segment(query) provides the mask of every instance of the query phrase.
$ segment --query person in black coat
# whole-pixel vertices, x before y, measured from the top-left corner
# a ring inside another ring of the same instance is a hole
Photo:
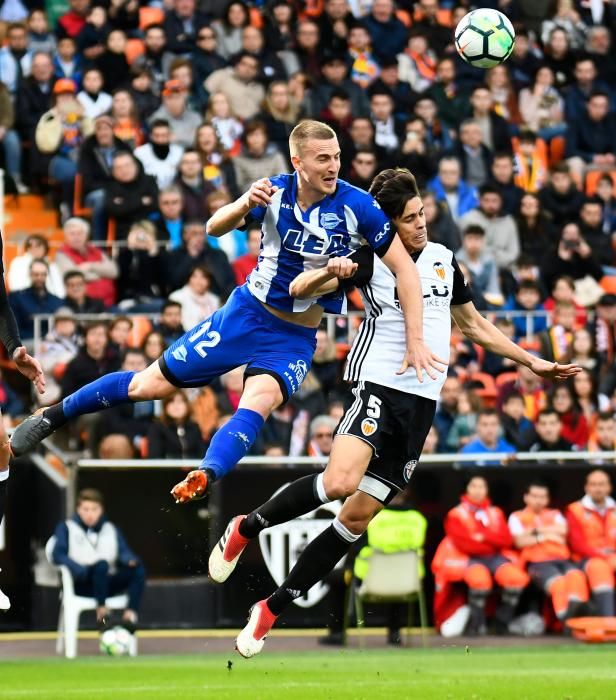
[[[162,258],[157,244],[155,227],[150,221],[139,221],[132,225],[128,234],[126,247],[121,248],[118,256],[119,276],[117,284],[119,302],[133,302],[140,306],[146,305],[159,309],[165,292],[163,283],[164,277]]]
[[[136,221],[147,218],[157,210],[158,190],[155,179],[151,176],[145,175],[141,166],[131,153],[121,152],[114,155],[112,167],[112,180],[108,186],[105,207],[107,214],[115,219],[116,225],[116,240],[125,240],[131,225]]]
[[[190,417],[190,405],[184,393],[179,390],[162,400],[163,413],[160,419],[151,424],[148,433],[148,457],[164,459],[193,459],[202,457],[205,449],[205,445],[199,427]]]
[[[491,174],[488,183],[498,190],[503,200],[502,214],[516,215],[519,210],[521,200],[525,193],[523,189],[518,186],[514,183],[514,165],[512,156],[508,153],[495,153],[491,167]]]
[[[478,121],[482,126],[482,132],[484,128],[483,125],[486,119],[488,120],[489,140],[484,131],[484,143],[495,152],[512,153],[512,145],[508,122],[494,111],[494,103],[492,95],[489,89],[484,85],[478,85],[471,91],[470,101],[472,109],[472,117]]]
[[[130,75],[130,84],[129,93],[131,94],[141,122],[146,122],[151,115],[159,108],[161,102],[159,97],[153,92],[153,77],[147,67],[142,66],[132,65]]]
[[[183,154],[179,166],[178,173],[173,184],[181,190],[183,203],[182,216],[184,221],[204,220],[209,214],[206,204],[206,197],[217,190],[209,181],[205,181],[202,174],[203,170],[199,155],[195,149],[186,149]]]
[[[125,53],[126,45],[126,37],[123,31],[117,30],[113,30],[108,35],[106,41],[106,50],[94,60],[94,66],[99,69],[104,79],[104,90],[110,94],[118,88],[124,86],[127,81],[129,73],[129,65],[126,59]]]
[[[596,91],[591,94],[586,107],[586,113],[569,124],[569,131],[567,135],[566,155],[570,160],[569,165],[582,173],[584,166],[590,164],[615,167],[616,163],[616,114],[610,112],[610,100],[608,93]]]
[[[433,193],[428,191],[423,193],[422,197],[429,241],[441,244],[456,252],[461,248],[461,239],[459,230],[447,209],[441,203],[437,201]]]
[[[165,34],[167,38],[167,49],[176,54],[189,54],[196,48],[196,38],[201,29],[209,26],[211,18],[206,14],[197,10],[195,0],[175,0],[173,10],[167,13],[163,25]]]
[[[164,267],[166,274],[166,285],[169,292],[178,289],[184,285],[194,267],[199,264],[205,264],[212,275],[211,291],[225,300],[236,286],[235,277],[226,255],[222,250],[213,248],[207,244],[207,235],[200,221],[185,223],[183,234],[184,245],[180,248],[166,253]]]
[[[572,221],[576,221],[584,200],[584,194],[578,190],[573,181],[566,163],[558,163],[551,171],[549,183],[539,191],[540,206],[550,215],[555,226],[559,228]]]

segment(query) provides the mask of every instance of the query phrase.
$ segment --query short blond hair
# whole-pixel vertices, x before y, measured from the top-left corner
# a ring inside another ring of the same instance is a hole
[[[311,139],[324,140],[328,140],[337,138],[336,132],[327,124],[314,120],[307,119],[300,122],[292,131],[289,138],[289,148],[291,156],[299,155],[305,143]]]

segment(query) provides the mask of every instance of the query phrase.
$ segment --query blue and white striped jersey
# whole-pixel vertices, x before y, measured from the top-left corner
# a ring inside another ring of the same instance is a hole
[[[246,218],[246,222],[255,221],[262,223],[261,249],[257,266],[248,279],[249,290],[256,298],[280,310],[302,312],[316,302],[331,313],[345,313],[346,299],[344,292],[340,291],[315,299],[295,299],[289,295],[289,284],[301,272],[325,267],[330,257],[348,255],[367,242],[380,257],[387,252],[393,236],[388,219],[372,196],[342,180],[338,180],[336,191],[303,212],[297,204],[297,174],[283,174],[270,178],[272,184],[278,187],[269,206],[253,208]]]

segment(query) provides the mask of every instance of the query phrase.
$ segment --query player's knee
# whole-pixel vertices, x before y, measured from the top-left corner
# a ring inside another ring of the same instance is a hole
[[[359,485],[360,479],[358,479],[352,474],[346,474],[330,476],[325,472],[323,480],[323,485],[327,496],[331,501],[349,497],[355,493]]]
[[[512,563],[507,563],[502,565],[496,570],[494,578],[496,583],[503,588],[509,590],[523,590],[528,584],[530,579],[527,573]]]
[[[608,561],[597,557],[589,559],[585,567],[585,570],[591,589],[609,589],[614,588],[614,574]]]
[[[341,512],[338,517],[339,521],[352,533],[359,536],[365,532],[372,518],[372,514],[367,512],[354,512],[346,513]]]
[[[489,570],[482,564],[471,564],[466,570],[464,576],[464,581],[470,589],[478,591],[490,591],[492,588],[492,577]]]

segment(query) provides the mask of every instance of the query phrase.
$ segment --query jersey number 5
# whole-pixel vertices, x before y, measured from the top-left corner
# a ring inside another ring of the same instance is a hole
[[[380,417],[382,400],[375,396],[370,394],[367,405],[366,415],[374,419],[378,419]]]
[[[194,345],[194,350],[204,359],[207,355],[205,348],[211,348],[217,346],[221,339],[220,334],[216,331],[212,331],[208,332],[211,325],[211,321],[205,321],[196,332],[189,337],[189,342],[193,342],[205,334],[207,338],[199,342]]]

